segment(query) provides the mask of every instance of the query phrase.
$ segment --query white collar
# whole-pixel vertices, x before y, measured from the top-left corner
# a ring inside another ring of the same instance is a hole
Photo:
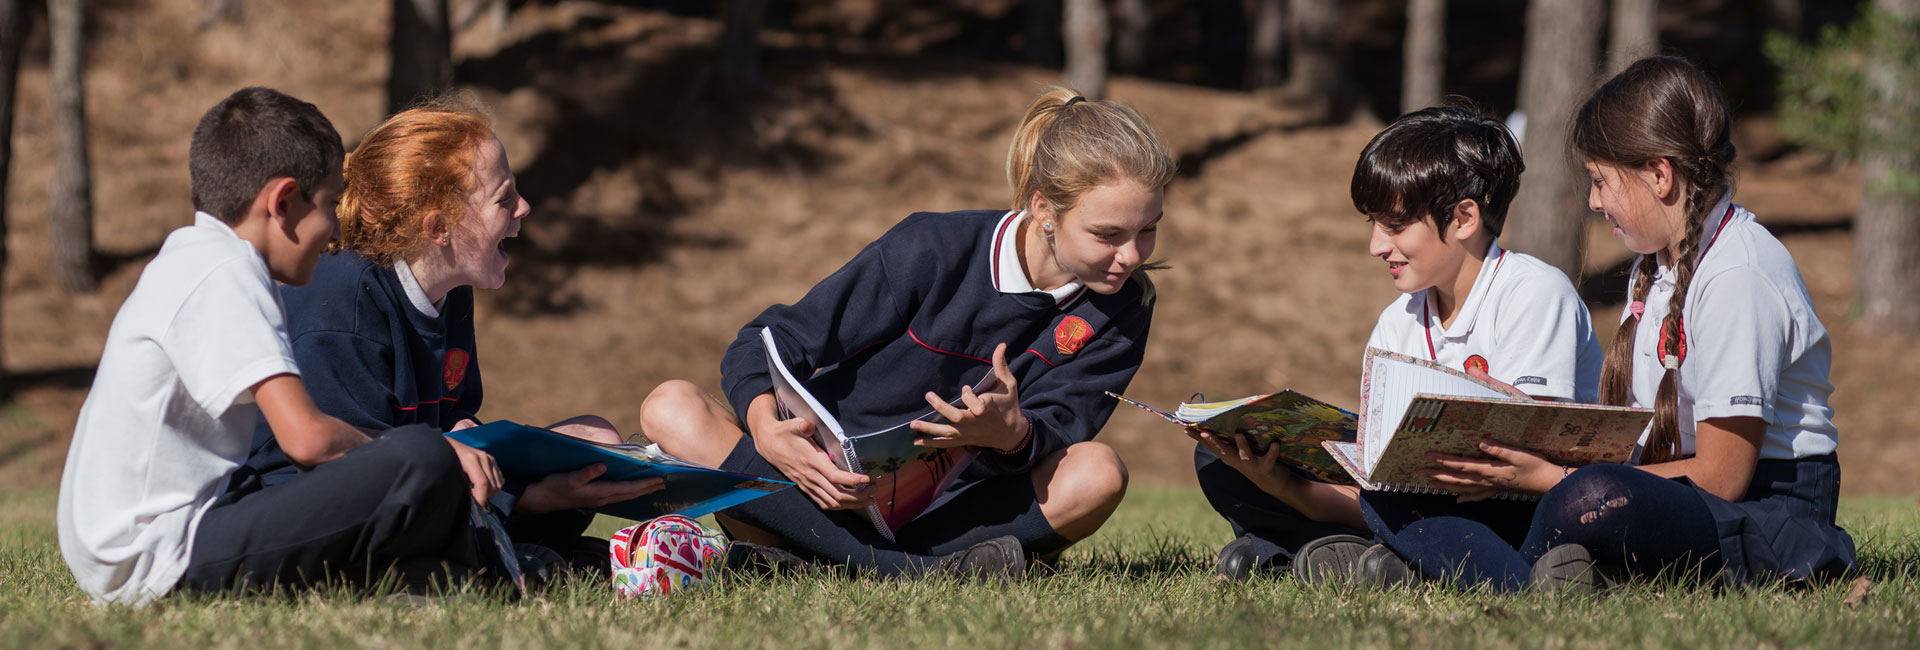
[[[395,259],[393,269],[406,295],[414,308],[421,313],[429,318],[440,318],[440,307],[429,299],[408,265],[403,259]]]
[[[1452,326],[1444,328],[1444,335],[1449,338],[1461,338],[1471,333],[1477,318],[1478,307],[1487,294],[1504,260],[1505,252],[1495,239],[1490,245],[1472,286],[1466,299],[1461,306]],[[1438,319],[1437,311],[1432,307],[1431,298],[1434,288],[1421,292],[1423,318]],[[1431,332],[1431,323],[1426,323]]]
[[[231,226],[222,220],[215,216],[203,211],[196,211],[194,225],[198,227],[213,227],[220,231],[233,236],[238,237],[237,233],[233,230]]]
[[[994,264],[991,277],[995,290],[1001,293],[1013,294],[1037,292],[1046,293],[1053,297],[1057,307],[1064,307],[1084,293],[1085,287],[1083,283],[1075,279],[1053,290],[1041,291],[1035,288],[1026,274],[1018,250],[1019,225],[1025,220],[1025,213],[1020,211],[1009,211],[996,226],[994,239],[990,255]]]

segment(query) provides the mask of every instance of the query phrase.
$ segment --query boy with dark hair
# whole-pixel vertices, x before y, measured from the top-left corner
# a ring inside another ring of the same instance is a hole
[[[1369,253],[1383,260],[1401,297],[1382,311],[1367,346],[1427,359],[1506,382],[1536,398],[1594,402],[1602,356],[1585,306],[1565,274],[1533,257],[1501,249],[1496,240],[1524,169],[1518,145],[1499,121],[1462,106],[1429,107],[1403,116],[1377,134],[1361,153],[1350,188],[1354,205],[1374,226]],[[1408,573],[1389,550],[1368,540],[1357,488],[1316,482],[1291,474],[1272,452],[1256,456],[1241,442],[1190,431],[1197,441],[1196,467],[1203,491],[1239,537],[1222,550],[1215,569],[1234,579],[1290,564],[1304,578],[1363,567],[1375,583],[1407,579]],[[1531,504],[1497,503],[1461,504],[1461,516],[1509,519],[1525,523]],[[1454,496],[1392,495],[1435,512],[1450,507]]]
[[[57,514],[61,552],[80,586],[98,601],[141,606],[175,590],[245,589],[339,578],[369,579],[399,561],[473,563],[468,504],[499,487],[499,475],[485,454],[451,445],[438,432],[424,428],[389,431],[377,440],[317,410],[297,375],[275,282],[300,285],[309,280],[320,253],[338,234],[334,209],[342,188],[343,145],[331,123],[312,105],[273,90],[255,87],[236,92],[212,108],[195,129],[190,156],[196,221],[171,233],[114,319],[91,391],[80,414],[61,484]],[[256,418],[264,415],[294,461],[316,470],[272,490],[228,490],[246,454]]]

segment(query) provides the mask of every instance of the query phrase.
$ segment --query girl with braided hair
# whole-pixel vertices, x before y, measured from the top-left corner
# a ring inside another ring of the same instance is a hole
[[[1791,255],[1749,212],[1731,201],[1734,152],[1724,100],[1705,74],[1683,58],[1653,56],[1637,62],[1599,88],[1578,111],[1570,138],[1592,179],[1588,206],[1605,216],[1629,248],[1639,254],[1629,286],[1631,299],[1602,370],[1600,401],[1655,408],[1637,466],[1598,465],[1575,469],[1555,465],[1526,450],[1482,442],[1487,459],[1442,458],[1447,470],[1433,472],[1434,484],[1463,494],[1462,499],[1483,498],[1493,489],[1543,495],[1526,538],[1515,548],[1466,518],[1437,517],[1413,522],[1393,537],[1393,550],[1427,576],[1447,575],[1500,590],[1590,591],[1604,583],[1599,568],[1636,574],[1691,570],[1735,584],[1834,577],[1854,565],[1854,541],[1835,522],[1840,471],[1828,376],[1832,348]],[[1383,524],[1369,506],[1369,526]]]

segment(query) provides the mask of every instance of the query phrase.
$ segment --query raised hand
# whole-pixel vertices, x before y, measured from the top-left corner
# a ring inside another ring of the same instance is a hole
[[[975,393],[970,385],[961,387],[961,407],[949,404],[931,391],[924,396],[933,409],[948,421],[943,424],[924,421],[910,422],[910,428],[928,437],[916,440],[915,445],[937,448],[972,446],[989,448],[1004,452],[1015,451],[1025,440],[1030,426],[1020,408],[1017,381],[1005,359],[1006,343],[996,345],[992,358],[994,382],[984,393]]]

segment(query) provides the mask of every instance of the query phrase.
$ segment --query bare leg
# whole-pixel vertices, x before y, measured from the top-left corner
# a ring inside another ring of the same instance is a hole
[[[724,462],[742,434],[742,428],[731,411],[693,383],[682,380],[670,380],[655,388],[643,403],[641,409],[642,429],[647,437],[673,456],[710,467],[717,467]]]
[[[597,415],[579,415],[554,423],[546,428],[552,431],[577,438],[608,444],[617,444],[623,441],[615,426],[609,421]]]
[[[1125,495],[1128,482],[1127,470],[1118,453],[1103,443],[1089,441],[1075,444],[1044,459],[1036,465],[1031,475],[1035,493],[1040,502],[1042,515],[1059,535],[1076,542],[1090,536],[1098,530],[1118,507]]]

